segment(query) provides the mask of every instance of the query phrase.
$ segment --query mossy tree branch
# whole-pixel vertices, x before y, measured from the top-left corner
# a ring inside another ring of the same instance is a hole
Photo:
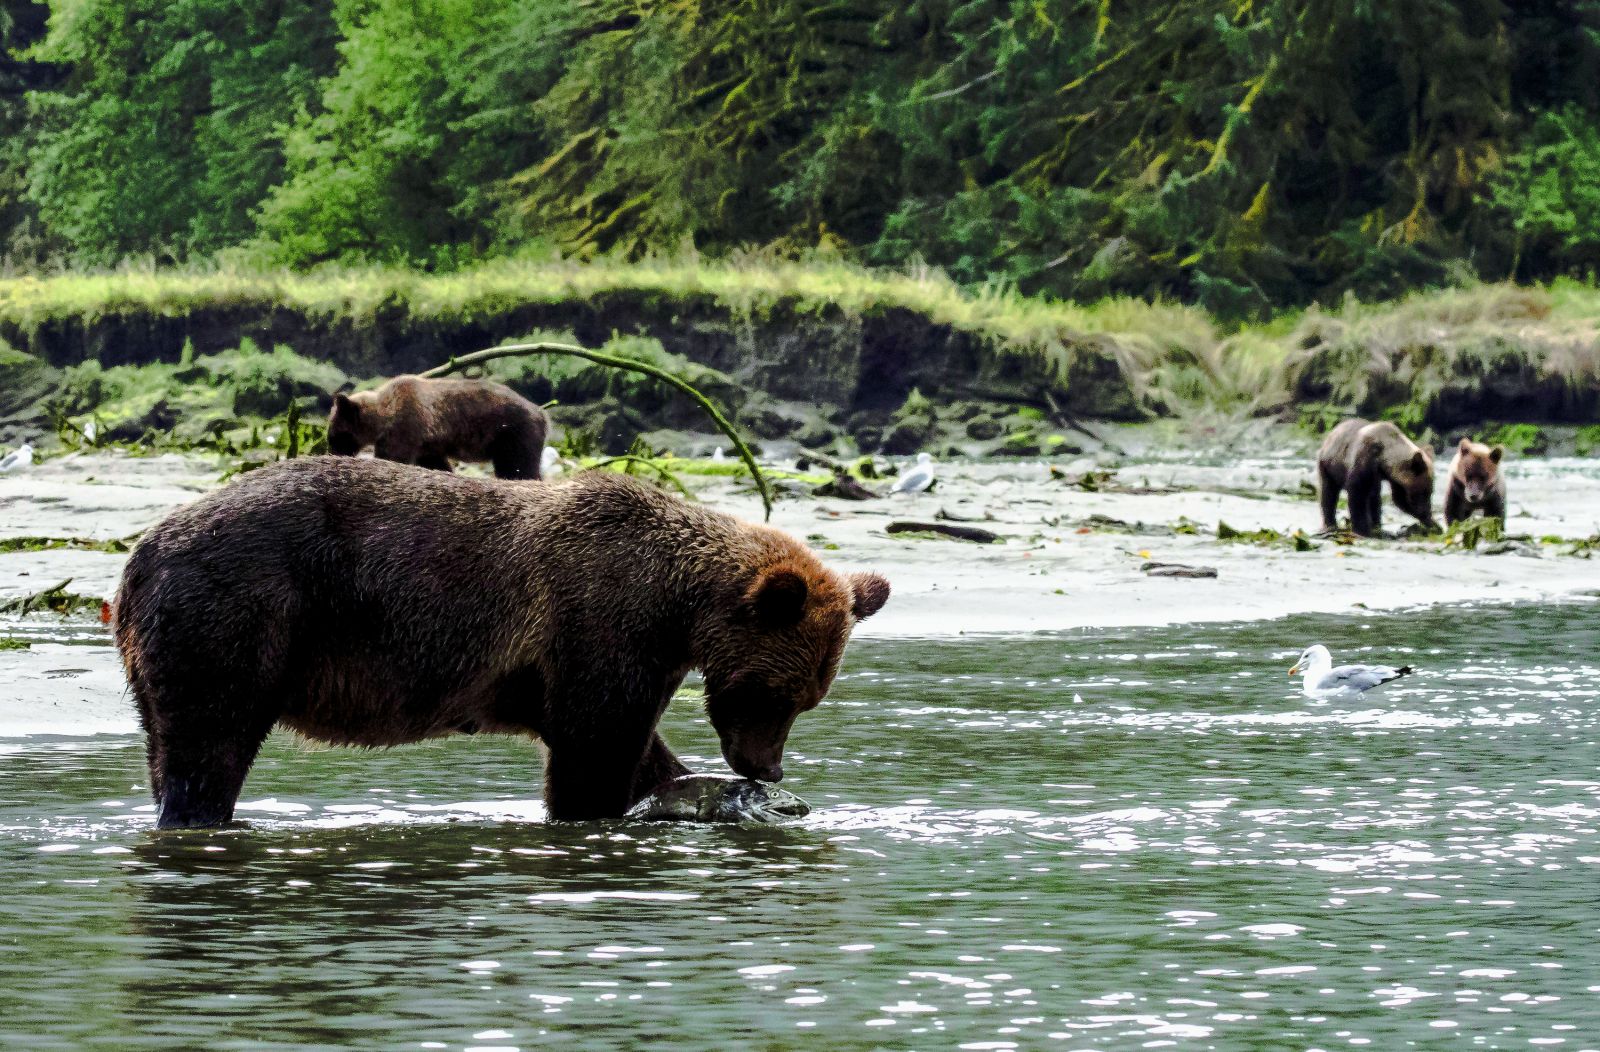
[[[734,426],[710,400],[686,381],[648,363],[616,356],[570,344],[542,341],[532,343],[503,345],[453,358],[443,364],[420,374],[424,378],[442,377],[468,367],[507,357],[521,357],[545,354],[564,355],[581,358],[599,365],[640,373],[671,385],[688,395],[707,412],[720,430],[728,436],[755,480],[763,503],[766,519],[770,520],[772,501],[770,486],[748,446]]]

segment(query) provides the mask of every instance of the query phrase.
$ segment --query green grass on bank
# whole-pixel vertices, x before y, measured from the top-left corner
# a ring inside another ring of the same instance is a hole
[[[871,270],[822,258],[796,264],[751,257],[715,262],[691,257],[634,262],[501,260],[463,271],[434,274],[383,268],[322,268],[309,272],[251,269],[223,264],[177,271],[132,267],[106,272],[0,278],[0,320],[25,332],[54,321],[146,312],[167,317],[220,308],[273,307],[358,325],[397,308],[414,320],[472,324],[524,305],[584,302],[619,293],[671,305],[709,302],[740,316],[759,316],[778,307],[792,314],[842,312],[850,316],[899,309],[982,338],[998,353],[1038,356],[1065,378],[1078,355],[1110,356],[1133,389],[1154,412],[1262,412],[1290,405],[1310,373],[1330,405],[1414,422],[1454,384],[1518,369],[1580,387],[1600,380],[1600,289],[1568,281],[1545,287],[1486,285],[1420,293],[1386,304],[1345,303],[1336,309],[1285,313],[1267,322],[1226,330],[1197,307],[1115,298],[1085,305],[1023,295],[1005,286],[969,291],[933,269]]]

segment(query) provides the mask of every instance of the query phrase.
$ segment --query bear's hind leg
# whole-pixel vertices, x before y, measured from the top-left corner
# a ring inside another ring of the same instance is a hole
[[[415,462],[417,466],[427,469],[451,472],[453,469],[447,457],[439,454],[422,454]]]
[[[1347,483],[1347,491],[1352,531],[1359,536],[1371,536],[1377,525],[1375,513],[1381,498],[1381,488],[1377,481],[1368,476],[1356,474],[1350,477]]]
[[[1337,529],[1337,509],[1341,487],[1324,465],[1319,464],[1319,493],[1324,529],[1331,532]]]
[[[256,719],[227,724],[220,720],[186,721],[181,729],[170,725],[148,728],[148,750],[151,772],[151,786],[158,809],[157,828],[219,827],[229,823],[249,770],[273,723]]]
[[[536,480],[541,478],[541,459],[544,443],[543,433],[513,432],[502,433],[491,445],[489,451],[496,477],[503,479],[531,479]]]

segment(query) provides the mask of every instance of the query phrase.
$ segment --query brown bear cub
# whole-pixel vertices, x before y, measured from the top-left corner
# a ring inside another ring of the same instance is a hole
[[[259,747],[275,724],[328,743],[386,747],[461,732],[501,732],[536,736],[546,752],[544,800],[555,819],[615,818],[665,782],[688,773],[655,729],[669,701],[691,668],[703,672],[708,716],[728,765],[743,777],[778,782],[790,727],[828,693],[853,626],[885,605],[890,584],[875,573],[833,573],[791,535],[695,506],[623,475],[592,470],[560,483],[534,486],[409,469],[379,460],[312,457],[266,466],[175,512],[143,537],[126,565],[114,606],[115,636],[147,739],[149,773],[161,828],[227,824]]]
[[[1445,505],[1445,517],[1447,526],[1466,519],[1476,511],[1482,511],[1485,517],[1505,519],[1506,484],[1500,466],[1504,450],[1500,445],[1492,447],[1463,438],[1452,461]]]
[[[541,457],[549,425],[545,411],[502,385],[488,380],[455,378],[427,379],[406,375],[393,378],[374,391],[336,395],[328,426],[329,452],[350,457],[371,445],[380,459],[450,471],[451,459],[492,462],[498,478],[539,479]]]
[[[1387,480],[1395,506],[1418,520],[1430,530],[1438,529],[1430,511],[1434,484],[1432,450],[1415,444],[1390,423],[1352,419],[1341,422],[1326,435],[1317,457],[1324,530],[1337,529],[1336,514],[1340,492],[1347,491],[1352,531],[1359,536],[1370,536],[1379,531],[1381,520],[1382,483]]]

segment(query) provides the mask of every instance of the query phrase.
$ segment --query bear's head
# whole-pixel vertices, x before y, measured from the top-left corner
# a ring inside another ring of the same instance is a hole
[[[801,556],[777,561],[758,570],[735,601],[726,604],[702,630],[697,659],[705,680],[707,713],[730,768],[743,777],[776,783],[783,778],[782,757],[789,732],[797,716],[817,706],[830,688],[854,624],[878,611],[889,598],[889,582],[875,573],[858,573],[842,577],[813,560]]]
[[[1503,456],[1503,447],[1497,445],[1492,447],[1463,438],[1460,442],[1453,465],[1452,475],[1461,481],[1463,494],[1469,505],[1476,506],[1481,504],[1497,480],[1500,463]]]
[[[350,395],[341,392],[335,395],[328,423],[327,438],[329,453],[351,457],[377,440],[376,421],[372,418],[375,405],[373,392],[366,392]]]
[[[1434,459],[1431,447],[1411,445],[1390,468],[1393,500],[1397,507],[1432,529],[1436,528],[1432,515],[1432,500],[1434,488]]]

